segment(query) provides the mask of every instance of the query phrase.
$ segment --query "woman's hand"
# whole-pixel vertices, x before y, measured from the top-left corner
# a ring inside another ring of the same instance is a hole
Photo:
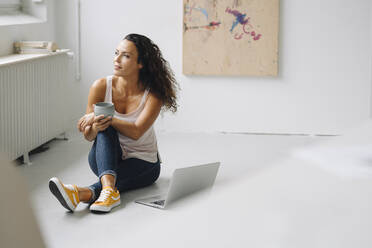
[[[83,131],[84,131],[84,136],[86,140],[91,141],[95,140],[96,137],[99,131],[103,131],[109,127],[111,125],[112,121],[112,117],[110,116],[106,118],[102,115],[98,116],[95,116],[92,125],[87,125]]]
[[[88,126],[92,126],[93,123],[95,119],[95,116],[93,112],[92,112],[88,114],[87,114],[80,118],[77,124],[77,127],[80,132],[83,132]]]
[[[105,118],[104,115],[100,115],[95,117],[93,123],[92,128],[98,132],[100,131],[104,131],[106,129],[111,125],[112,121],[112,117],[110,116],[109,116]]]

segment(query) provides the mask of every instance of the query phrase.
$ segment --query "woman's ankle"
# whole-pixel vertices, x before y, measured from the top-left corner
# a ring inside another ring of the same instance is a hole
[[[86,188],[82,188],[78,187],[78,193],[79,199],[81,202],[88,203],[92,200],[93,194],[94,193],[90,190],[92,189]]]
[[[109,186],[110,187],[114,189],[115,187],[115,179],[116,179],[114,175],[110,174],[106,174],[101,177],[101,182],[102,188]]]

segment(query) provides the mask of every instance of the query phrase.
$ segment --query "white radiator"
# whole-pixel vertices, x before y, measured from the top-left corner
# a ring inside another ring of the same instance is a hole
[[[9,159],[13,160],[23,155],[25,162],[29,163],[28,154],[31,150],[60,135],[65,132],[65,105],[69,98],[65,91],[68,79],[69,59],[66,52],[62,52],[54,55],[14,55],[7,58],[3,57],[0,61],[0,151],[6,154]],[[9,59],[18,60],[14,62]]]

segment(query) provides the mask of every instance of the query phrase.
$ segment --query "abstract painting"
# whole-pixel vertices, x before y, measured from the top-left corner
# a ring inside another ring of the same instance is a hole
[[[279,0],[183,0],[183,73],[187,75],[241,75],[264,76],[277,76],[278,72],[278,40],[279,18]]]

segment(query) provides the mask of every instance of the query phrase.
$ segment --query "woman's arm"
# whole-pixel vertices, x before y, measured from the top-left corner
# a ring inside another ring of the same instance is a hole
[[[87,108],[86,109],[86,114],[82,117],[80,118],[78,122],[77,127],[80,132],[85,132],[85,128],[92,125],[94,117],[94,112],[93,114],[94,109],[93,105],[98,102],[103,102],[105,97],[106,87],[106,80],[103,78],[96,80],[91,87],[89,92]]]
[[[84,138],[88,141],[90,142],[94,140],[96,137],[98,133],[98,130],[93,126],[95,126],[94,123],[91,127],[90,125],[85,128],[84,133]]]
[[[90,88],[89,94],[88,97],[88,101],[86,110],[86,114],[92,113],[94,110],[94,104],[98,102],[102,102],[105,100],[106,86],[106,80],[105,78],[101,78],[101,79],[96,80]]]
[[[157,118],[160,112],[162,104],[161,100],[157,98],[152,94],[150,93],[146,102],[143,110],[137,119],[134,123],[125,121],[115,118],[112,119],[111,125],[119,132],[123,135],[135,140],[139,139],[151,126]]]
[[[112,122],[112,118],[111,116],[104,118],[104,115],[100,115],[94,118],[94,122],[92,125],[88,125],[84,130],[84,136],[86,140],[91,141],[95,140],[96,137],[99,131],[103,131],[108,128],[111,124]]]

